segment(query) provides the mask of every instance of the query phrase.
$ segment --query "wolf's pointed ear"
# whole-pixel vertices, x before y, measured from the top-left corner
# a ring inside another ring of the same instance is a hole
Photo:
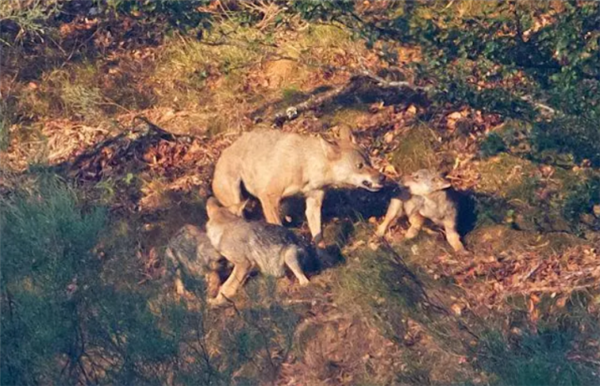
[[[218,201],[215,197],[211,196],[212,197],[209,197],[206,204],[206,208],[207,214],[209,219],[214,218],[215,215],[220,206],[219,202]]]
[[[350,127],[344,125],[340,128],[339,133],[339,141],[343,143],[351,143],[356,144],[357,142],[355,137],[354,136]]]
[[[320,143],[323,150],[327,158],[331,160],[336,159],[338,158],[340,154],[340,150],[338,145],[330,142],[321,137],[320,138]]]

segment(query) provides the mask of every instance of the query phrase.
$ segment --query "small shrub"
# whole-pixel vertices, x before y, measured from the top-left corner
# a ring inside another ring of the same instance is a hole
[[[600,166],[600,132],[598,128],[600,121],[587,119],[583,117],[577,117],[569,116],[547,121],[538,122],[534,125],[532,133],[532,143],[537,152],[542,152],[546,150],[554,150],[572,155],[577,163],[587,159],[595,166]]]
[[[37,0],[33,1],[6,1],[0,2],[0,43],[11,47],[18,39],[30,34],[41,34],[48,28],[47,21],[58,12],[58,8],[59,0]]]
[[[568,189],[564,202],[563,209],[563,215],[571,224],[574,229],[579,230],[583,227],[581,219],[582,215],[588,214],[591,221],[588,221],[588,225],[595,229],[600,229],[600,220],[598,217],[591,215],[594,206],[600,204],[600,177],[593,176],[580,182]]]
[[[92,120],[99,117],[102,113],[101,106],[103,102],[103,96],[100,88],[95,86],[95,82],[96,70],[90,66],[76,67],[72,71],[62,70],[55,70],[44,75],[44,83],[40,92],[36,92],[30,93],[28,98],[21,107],[22,110],[28,109],[41,116],[49,114],[68,114],[73,116]]]
[[[124,0],[107,0],[108,9],[118,14],[130,15],[134,15],[146,22],[150,23],[165,22],[172,28],[186,31],[199,26],[208,18],[208,14],[200,11],[199,8],[209,5],[209,0],[188,0],[184,1],[178,0],[144,0],[140,1]]]
[[[56,363],[62,354],[71,359],[81,354],[78,321],[77,296],[69,291],[76,286],[86,284],[97,265],[90,251],[94,246],[105,220],[103,210],[94,210],[84,213],[77,207],[73,192],[54,178],[44,178],[39,189],[35,194],[21,194],[9,201],[3,199],[1,213],[4,223],[11,225],[3,227],[0,248],[2,252],[2,378],[3,384],[31,384],[55,378],[61,372]]]
[[[287,3],[288,7],[302,16],[303,18],[311,20],[331,20],[345,12],[351,11],[355,6],[352,2],[336,0],[337,1],[321,2],[309,2],[298,0],[289,0]]]
[[[97,384],[109,380],[116,384],[165,383],[165,366],[177,359],[178,343],[176,337],[159,327],[158,318],[149,308],[148,295],[120,281],[119,288],[103,280],[103,261],[93,251],[106,224],[106,212],[100,208],[81,208],[75,192],[54,176],[41,176],[37,187],[30,192],[17,192],[10,198],[1,200],[0,211],[4,224],[0,245],[2,252],[2,274],[1,333],[3,354],[0,361],[2,385],[63,384]]]
[[[507,147],[502,136],[497,133],[491,132],[480,145],[480,152],[483,157],[490,157],[507,150]]]

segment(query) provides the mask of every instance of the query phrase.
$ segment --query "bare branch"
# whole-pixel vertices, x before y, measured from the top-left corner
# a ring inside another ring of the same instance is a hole
[[[551,115],[558,115],[561,113],[547,105],[534,101],[532,97],[528,95],[526,96],[521,97],[521,99],[529,103],[536,108],[536,109],[545,111]]]

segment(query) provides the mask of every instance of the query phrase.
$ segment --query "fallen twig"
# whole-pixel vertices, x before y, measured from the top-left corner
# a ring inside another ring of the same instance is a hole
[[[570,293],[574,291],[585,290],[593,287],[597,287],[598,283],[593,282],[588,284],[578,285],[569,287],[565,286],[550,286],[534,287],[521,290],[517,291],[509,291],[504,294],[504,299],[510,296],[519,295],[528,295],[534,293]]]
[[[287,121],[290,121],[294,119],[299,115],[307,111],[314,110],[329,101],[344,93],[349,93],[356,87],[355,82],[352,82],[342,85],[321,94],[310,97],[308,100],[294,106],[289,107],[284,111],[279,112],[273,117],[273,122],[276,126],[280,126]]]
[[[140,116],[134,116],[132,127],[123,131],[114,137],[108,138],[98,143],[89,150],[79,155],[71,162],[66,161],[59,164],[53,168],[58,172],[75,173],[78,177],[82,177],[85,169],[84,165],[88,164],[103,153],[109,153],[113,159],[122,158],[126,158],[126,154],[136,145],[142,142],[147,143],[159,140],[174,141],[182,140],[188,142],[192,141],[194,137],[186,135],[176,135],[165,130],[150,121],[146,117]],[[134,125],[137,120],[144,122],[144,125]]]

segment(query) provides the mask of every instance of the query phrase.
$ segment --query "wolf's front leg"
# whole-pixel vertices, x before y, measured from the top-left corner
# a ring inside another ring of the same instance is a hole
[[[259,198],[264,214],[267,222],[273,224],[280,225],[282,224],[279,209],[281,197],[278,195],[272,194],[268,194]]]
[[[454,220],[445,220],[444,223],[446,238],[449,243],[456,253],[457,252],[462,253],[466,251],[465,248],[460,239],[460,236],[456,230],[456,224]]]
[[[306,215],[309,228],[314,241],[319,247],[324,247],[324,243],[322,239],[321,212],[322,204],[325,194],[325,192],[321,190],[310,191],[306,196]]]
[[[387,212],[383,221],[379,226],[376,233],[378,237],[383,237],[391,223],[403,214],[403,204],[401,200],[397,198],[392,198],[389,205]]]

